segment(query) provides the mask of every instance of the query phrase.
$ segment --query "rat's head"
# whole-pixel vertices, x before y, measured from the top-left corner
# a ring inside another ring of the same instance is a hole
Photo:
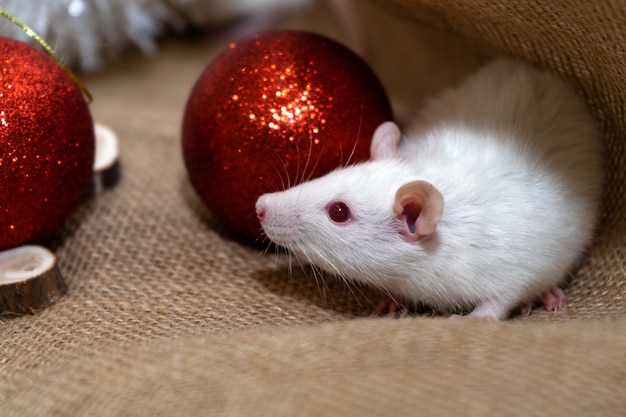
[[[364,269],[370,269],[387,258],[389,254],[397,248],[401,250],[411,250],[410,245],[419,246],[433,234],[443,209],[443,197],[430,183],[416,179],[411,167],[396,157],[400,134],[398,128],[391,122],[379,126],[374,135],[371,148],[371,161],[337,170],[319,178],[301,184],[281,192],[266,194],[258,199],[256,205],[257,215],[267,237],[275,243],[287,248],[307,261],[325,269],[346,276],[358,275]]]

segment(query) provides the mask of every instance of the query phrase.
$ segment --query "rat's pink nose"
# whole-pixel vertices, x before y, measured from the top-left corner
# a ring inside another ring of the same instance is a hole
[[[262,221],[265,216],[267,211],[267,208],[265,204],[259,199],[256,204],[256,214],[258,219]]]

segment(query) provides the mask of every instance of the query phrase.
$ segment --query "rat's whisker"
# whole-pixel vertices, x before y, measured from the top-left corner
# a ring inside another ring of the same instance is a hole
[[[371,307],[375,307],[374,303],[370,300],[366,293],[363,291],[361,287],[352,281],[346,278],[342,275],[339,275],[340,279],[343,281],[350,292],[352,296],[358,304],[361,309],[365,310],[365,306],[361,303],[360,298],[363,298],[368,301]]]
[[[288,263],[287,267],[288,277],[291,278],[293,277],[293,263],[292,259],[293,255],[289,251],[288,258]]]
[[[308,139],[309,149],[304,169],[299,179],[301,183],[309,179],[312,174],[311,175],[310,173],[308,178],[306,177],[306,173],[309,167],[310,162],[313,149],[313,145],[314,141],[313,136],[313,132],[310,128],[308,131]],[[310,117],[307,113],[307,118],[309,126],[311,124]]]
[[[299,178],[301,175],[300,171],[301,169],[301,155],[300,148],[298,142],[299,141],[294,141],[293,144],[295,148],[296,154],[296,171],[294,175],[293,181],[293,185],[297,185],[300,181],[299,182]],[[292,185],[290,182],[290,186]],[[286,165],[285,168],[286,170]]]
[[[323,151],[323,147],[322,150],[319,151],[315,162],[310,171],[308,175],[304,180],[304,181],[308,181],[312,179],[315,174],[317,168],[322,157]]]
[[[274,188],[277,190],[285,190],[290,187],[290,178],[288,170],[284,160],[280,153],[275,150],[271,150],[274,156],[279,160],[280,164],[283,168],[286,179],[286,181],[283,177],[283,173],[273,164],[269,164],[275,171],[279,179],[280,179],[282,188]]]
[[[356,135],[356,136],[352,150],[348,158],[344,167],[349,165],[350,164],[355,153],[358,145],[362,128],[363,118],[363,103],[361,103],[361,109],[358,128]]]
[[[323,271],[313,263],[309,256],[305,254],[305,256],[307,259],[307,263],[312,274],[320,295],[325,303],[328,302],[327,295],[331,296],[331,300],[334,304],[336,302],[332,296],[332,292],[328,286],[324,278]],[[309,278],[307,270],[301,262],[300,265],[305,275]]]

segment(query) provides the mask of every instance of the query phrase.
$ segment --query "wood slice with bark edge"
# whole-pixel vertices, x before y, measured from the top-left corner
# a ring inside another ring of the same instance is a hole
[[[30,314],[34,314],[59,300],[67,291],[67,286],[57,265],[55,255],[44,247],[33,245],[27,245],[0,252],[0,316],[7,318]]]
[[[113,130],[103,124],[95,123],[94,128],[95,133],[96,149],[94,161],[94,171],[92,193],[97,194],[105,189],[113,186],[118,182],[120,174],[119,149],[117,136]]]

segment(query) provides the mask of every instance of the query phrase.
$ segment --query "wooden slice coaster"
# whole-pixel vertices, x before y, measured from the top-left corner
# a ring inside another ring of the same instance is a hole
[[[107,188],[114,186],[118,182],[120,174],[119,152],[118,141],[117,137],[114,131],[108,127],[98,123],[94,124],[95,131],[96,149],[94,163],[93,193],[96,194]]]
[[[34,314],[59,300],[67,291],[67,286],[57,265],[55,255],[43,246],[27,245],[0,252],[0,316],[7,317],[29,314]]]

